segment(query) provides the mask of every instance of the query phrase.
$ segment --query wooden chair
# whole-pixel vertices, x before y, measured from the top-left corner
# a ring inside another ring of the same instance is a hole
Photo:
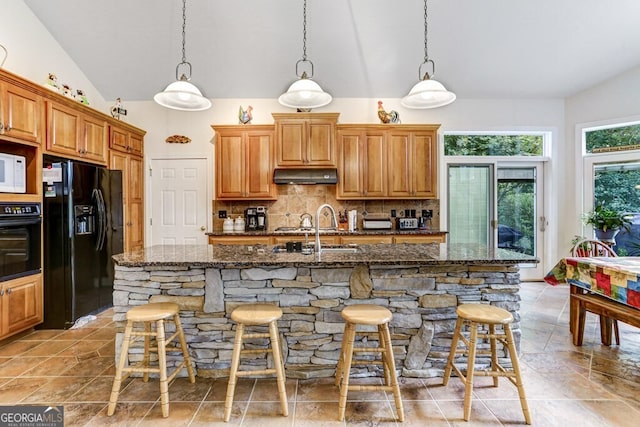
[[[531,418],[520,373],[518,357],[510,325],[514,319],[511,313],[501,308],[486,304],[474,304],[470,303],[458,306],[456,311],[458,315],[452,341],[450,352],[444,374],[443,383],[446,387],[453,369],[465,386],[464,409],[464,420],[468,422],[471,412],[471,405],[473,390],[473,376],[492,376],[494,387],[498,386],[499,377],[505,377],[516,386],[526,424],[531,424]],[[512,369],[507,369],[499,363],[497,352],[497,341],[503,343],[510,356]],[[475,370],[475,358],[477,354],[491,354],[491,369]],[[456,354],[467,354],[467,365],[466,376],[454,363]],[[490,350],[476,350],[478,338],[490,340]],[[469,339],[462,333],[464,323],[469,325]],[[488,332],[478,334],[478,330],[481,325],[488,325]],[[466,349],[458,349],[458,344],[461,340],[466,346]],[[502,326],[504,333],[498,333],[495,326]]]
[[[340,387],[339,408],[338,420],[344,420],[348,391],[391,391],[394,396],[398,420],[402,422],[404,418],[403,404],[397,379],[393,352],[388,324],[392,318],[392,313],[385,307],[369,304],[355,304],[344,308],[340,314],[346,322],[343,338],[341,351],[336,370],[335,385]],[[385,385],[349,385],[350,368],[355,364],[377,364],[383,366]],[[368,332],[356,332],[357,324],[376,326],[378,331],[379,347],[354,347],[355,335],[360,334],[368,334]],[[381,353],[381,360],[353,360],[353,353]]]
[[[617,257],[617,255],[609,245],[601,241],[592,239],[584,239],[577,242],[572,249],[572,255],[575,257]],[[600,315],[601,338],[603,343],[608,346],[611,342],[611,336],[610,331],[613,330],[617,346],[620,342],[618,323],[616,320]],[[579,331],[570,330],[574,334]],[[579,300],[578,304],[581,304],[582,300]],[[580,342],[583,342],[580,337]]]
[[[233,309],[231,317],[237,324],[225,404],[224,421],[228,423],[231,414],[236,384],[238,377],[260,375],[275,374],[281,406],[282,416],[288,416],[288,405],[285,384],[285,370],[280,345],[279,333],[276,321],[281,318],[284,312],[278,307],[271,304],[245,304]],[[272,353],[274,368],[259,370],[240,370],[240,358],[242,354],[256,355],[262,353]],[[266,338],[270,339],[271,348],[249,349],[243,349],[243,339]],[[257,326],[260,325],[268,325],[269,333],[245,333],[246,326]]]
[[[114,414],[122,382],[132,373],[143,373],[143,381],[148,383],[149,373],[158,373],[160,380],[160,393],[162,414],[165,418],[169,416],[169,404],[168,385],[185,365],[191,383],[195,383],[195,377],[181,323],[179,315],[179,304],[169,302],[163,303],[151,303],[131,308],[126,314],[126,325],[118,364],[115,375],[107,413],[109,417]],[[183,357],[182,362],[175,368],[171,374],[167,376],[167,362],[166,355],[167,347],[178,337]],[[131,344],[137,341],[141,336],[144,341],[144,349],[143,360],[138,364],[127,366],[129,348]],[[174,321],[176,331],[169,338],[165,337],[165,320]],[[158,352],[158,367],[154,368],[149,366],[150,352]],[[144,323],[144,331],[134,330],[135,323]],[[155,330],[151,327],[155,322]],[[154,347],[150,347],[153,342]]]

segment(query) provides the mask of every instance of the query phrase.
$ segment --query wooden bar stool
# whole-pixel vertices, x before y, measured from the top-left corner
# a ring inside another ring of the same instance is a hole
[[[398,420],[404,421],[403,405],[396,375],[394,356],[388,324],[392,318],[392,313],[386,308],[380,306],[368,304],[358,304],[345,307],[341,313],[342,318],[346,321],[341,351],[337,366],[335,384],[340,387],[339,410],[339,421],[344,420],[348,391],[391,391],[394,396]],[[355,364],[382,364],[385,381],[385,386],[371,385],[349,385],[350,367]],[[379,338],[379,347],[354,347],[355,338],[357,334],[364,334],[364,332],[356,332],[357,324],[377,326]],[[362,360],[353,358],[353,353],[381,353],[381,360]]]
[[[280,399],[282,415],[288,417],[288,407],[285,384],[285,371],[281,352],[277,320],[281,318],[283,314],[279,307],[269,304],[245,304],[234,309],[230,318],[237,323],[230,373],[225,403],[224,421],[228,422],[230,418],[236,385],[238,377],[257,375],[276,374],[278,390]],[[274,368],[270,369],[239,371],[241,354],[259,354],[261,353],[271,353],[273,357]],[[243,349],[243,339],[269,338],[271,347],[266,349]],[[245,326],[269,325],[269,333],[245,333]]]
[[[493,376],[493,385],[497,388],[499,377],[505,377],[514,384],[517,388],[526,423],[531,425],[531,419],[520,372],[518,357],[510,325],[514,320],[511,313],[501,308],[485,304],[464,304],[457,307],[456,311],[458,316],[453,336],[451,348],[443,378],[443,386],[447,384],[453,369],[465,385],[464,414],[464,420],[468,421],[470,417],[474,376]],[[497,351],[497,341],[502,342],[508,351],[512,365],[512,369],[507,369],[498,362]],[[491,370],[475,370],[475,354],[491,354]],[[466,377],[454,363],[456,354],[468,353]],[[490,340],[490,350],[476,350],[478,337]],[[468,339],[462,332],[462,328],[465,323],[469,325],[470,335]],[[478,334],[478,327],[484,324],[488,325],[489,331]],[[459,340],[466,345],[467,349],[457,349]],[[502,325],[504,333],[496,333],[496,325]]]
[[[179,305],[175,303],[165,302],[163,303],[151,303],[131,308],[126,314],[127,321],[118,364],[114,380],[108,408],[108,415],[112,416],[114,414],[122,382],[133,372],[143,373],[143,381],[148,383],[149,373],[158,373],[160,380],[160,390],[162,417],[169,417],[169,409],[168,383],[186,366],[191,384],[195,382],[195,377],[181,323],[179,315]],[[167,348],[175,338],[178,338],[183,356],[182,362],[167,376],[166,354]],[[143,360],[138,364],[127,366],[128,354],[131,343],[138,341],[141,336],[144,340],[144,351]],[[176,330],[169,338],[165,337],[165,320],[174,321]],[[149,367],[150,354],[152,351],[158,353],[158,367]],[[134,323],[144,323],[144,331],[134,331]],[[152,330],[152,323],[155,323],[155,330]],[[151,347],[153,337],[155,347]]]

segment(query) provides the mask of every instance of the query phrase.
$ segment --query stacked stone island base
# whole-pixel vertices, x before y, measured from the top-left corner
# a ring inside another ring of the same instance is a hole
[[[458,304],[472,302],[492,304],[510,311],[516,320],[512,326],[516,343],[519,348],[519,273],[515,260],[482,260],[422,262],[408,261],[406,265],[331,261],[316,262],[258,266],[229,261],[228,267],[203,265],[202,260],[175,262],[142,261],[145,255],[128,256],[116,256],[117,265],[114,286],[114,315],[119,330],[116,348],[120,348],[125,313],[129,307],[150,302],[172,301],[181,305],[180,314],[188,346],[199,377],[227,377],[231,360],[234,332],[230,314],[238,305],[253,302],[271,302],[279,306],[284,314],[278,324],[281,335],[282,351],[288,378],[333,377],[339,355],[344,325],[340,313],[345,306],[356,304],[374,304],[386,307],[394,314],[390,326],[397,368],[407,377],[435,377],[443,375],[454,329]],[[267,368],[267,358],[252,360],[256,367]],[[366,376],[373,374],[364,367],[355,375]],[[218,259],[211,264],[221,264],[223,260]]]

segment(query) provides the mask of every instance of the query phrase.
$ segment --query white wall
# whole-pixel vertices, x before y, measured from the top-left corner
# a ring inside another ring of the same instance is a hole
[[[582,188],[582,182],[580,174],[581,138],[579,127],[587,127],[591,125],[599,125],[605,122],[624,122],[631,118],[638,120],[640,113],[640,67],[637,67],[591,88],[566,99],[565,112],[565,134],[566,146],[560,157],[567,160],[561,171],[561,182],[572,183],[572,185],[559,185],[558,199],[563,201],[563,205],[566,209],[561,210],[558,241],[566,255],[566,249],[574,235],[581,233],[581,215],[583,203],[581,192],[575,190]]]

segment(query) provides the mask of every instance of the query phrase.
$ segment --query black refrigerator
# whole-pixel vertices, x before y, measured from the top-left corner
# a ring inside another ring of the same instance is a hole
[[[44,301],[44,321],[41,327],[47,329],[69,328],[79,319],[87,315],[96,313],[113,305],[113,291],[114,269],[112,255],[123,252],[123,217],[122,172],[80,162],[44,155],[43,164],[43,201]]]

